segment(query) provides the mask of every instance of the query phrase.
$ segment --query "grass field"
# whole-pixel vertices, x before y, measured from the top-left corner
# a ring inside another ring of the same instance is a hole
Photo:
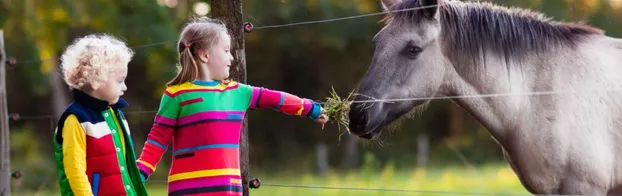
[[[251,196],[313,196],[317,195],[328,196],[344,196],[353,195],[361,196],[424,195],[454,195],[466,193],[483,193],[481,195],[510,194],[530,195],[527,191],[523,188],[512,170],[503,164],[496,164],[477,168],[457,167],[449,167],[433,169],[415,169],[407,171],[402,170],[396,171],[391,167],[387,167],[380,171],[374,172],[368,169],[362,169],[357,172],[342,174],[330,173],[325,176],[320,176],[304,174],[259,174],[255,171],[252,176],[260,176],[263,186],[258,189],[251,189]],[[371,188],[413,190],[434,192],[409,193],[401,192],[352,190],[333,190],[313,188],[297,188],[268,186],[272,184],[302,185],[358,188]],[[167,196],[165,181],[150,180],[147,184],[149,189],[150,196]],[[38,194],[31,192],[14,193],[14,195],[38,195],[53,196],[59,194],[56,192],[45,191]]]

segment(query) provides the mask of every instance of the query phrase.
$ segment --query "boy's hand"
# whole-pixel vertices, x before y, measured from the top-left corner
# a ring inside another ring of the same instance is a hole
[[[324,129],[324,125],[329,121],[329,118],[327,114],[326,115],[326,110],[322,108],[320,116],[315,120],[317,123],[322,124],[322,129]]]

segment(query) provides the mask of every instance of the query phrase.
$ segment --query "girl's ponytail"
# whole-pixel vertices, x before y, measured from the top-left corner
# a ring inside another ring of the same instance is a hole
[[[199,65],[196,58],[200,50],[207,50],[218,41],[221,32],[227,32],[227,28],[220,20],[207,18],[208,17],[200,17],[185,25],[181,33],[179,41],[177,45],[178,52],[179,54],[178,73],[172,80],[167,83],[167,86],[170,86],[180,84],[198,79],[201,71],[208,71],[206,70],[200,70]]]
[[[178,51],[180,51],[178,69],[178,73],[172,80],[167,83],[167,87],[168,86],[179,84],[189,81],[196,80],[199,74],[198,65],[195,60],[193,56],[192,48],[195,48],[190,44],[185,44],[182,39],[178,44]]]

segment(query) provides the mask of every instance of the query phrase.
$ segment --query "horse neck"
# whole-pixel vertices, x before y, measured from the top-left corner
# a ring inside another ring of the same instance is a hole
[[[516,130],[519,125],[515,120],[521,111],[520,105],[524,96],[516,96],[512,94],[528,91],[526,85],[526,79],[529,74],[524,71],[521,66],[508,67],[504,58],[497,57],[493,55],[484,55],[485,57],[480,65],[475,65],[468,60],[464,59],[457,59],[451,60],[452,66],[448,66],[444,87],[445,91],[448,95],[460,97],[453,100],[478,120],[483,126],[487,128],[496,139],[501,139],[510,132]]]

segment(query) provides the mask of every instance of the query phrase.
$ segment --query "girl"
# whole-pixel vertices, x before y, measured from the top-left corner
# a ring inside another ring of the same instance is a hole
[[[62,56],[62,67],[65,81],[72,89],[73,101],[64,112],[58,121],[58,126],[54,135],[54,150],[59,176],[61,195],[66,196],[72,195],[81,196],[100,196],[111,195],[146,196],[147,194],[136,163],[134,148],[127,123],[120,109],[129,105],[121,97],[127,88],[124,82],[128,70],[127,66],[134,53],[122,42],[111,36],[105,35],[90,35],[79,39],[70,45]]]
[[[229,71],[233,58],[230,52],[230,37],[224,24],[219,20],[202,17],[185,25],[181,33],[178,48],[180,55],[180,71],[168,84],[161,101],[160,107],[138,162],[138,166],[146,179],[155,171],[155,167],[173,139],[173,159],[168,178],[168,195],[181,195],[192,194],[216,196],[233,196],[242,195],[242,190],[239,157],[239,146],[240,130],[247,110],[257,108],[270,108],[291,115],[306,116],[323,125],[328,119],[320,105],[308,99],[302,99],[288,93],[250,86],[245,84],[225,81],[229,76]]]

